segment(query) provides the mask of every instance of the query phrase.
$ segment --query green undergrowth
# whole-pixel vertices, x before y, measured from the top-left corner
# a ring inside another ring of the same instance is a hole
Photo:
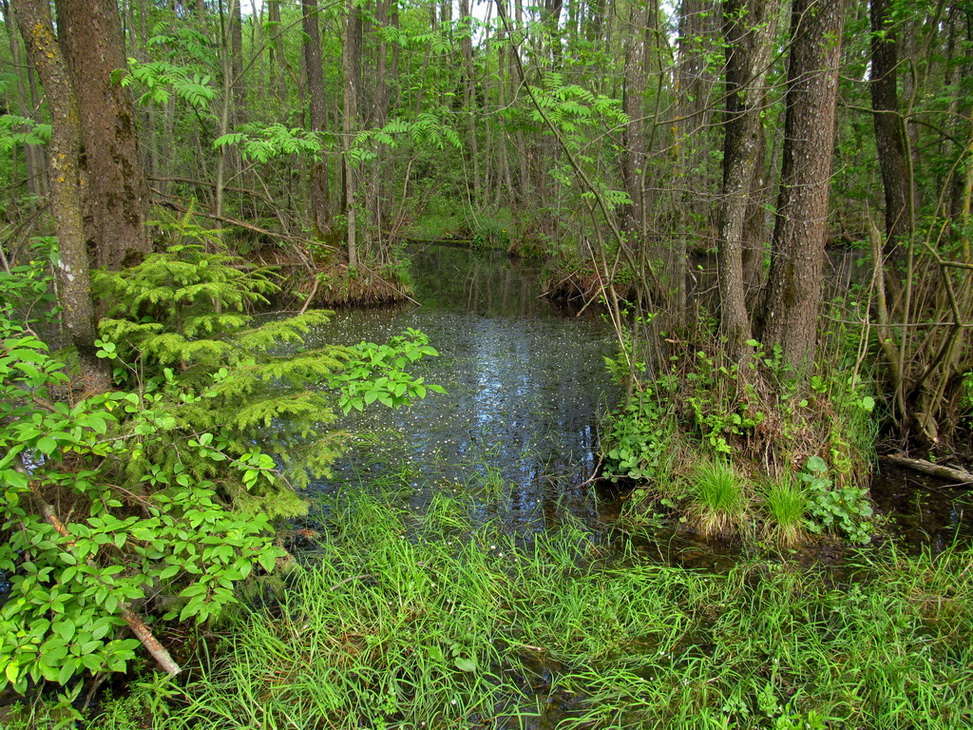
[[[735,364],[714,351],[689,351],[677,340],[662,339],[673,351],[652,368],[640,361],[630,338],[622,355],[605,363],[617,379],[631,379],[631,397],[605,419],[603,440],[604,474],[613,480],[624,479],[636,485],[623,519],[635,524],[668,515],[680,518],[687,527],[706,537],[766,538],[783,547],[795,546],[820,534],[863,545],[869,542],[875,528],[867,487],[875,452],[877,430],[876,403],[866,379],[835,355],[838,366],[825,361],[804,372],[785,366],[778,351],[768,352],[756,341],[749,341],[747,355]]]
[[[517,212],[505,207],[473,211],[457,201],[435,197],[407,229],[407,237],[420,241],[455,241],[466,244],[475,249],[504,251],[517,256],[542,258],[548,255],[536,234],[537,222],[537,212]]]
[[[424,517],[364,492],[338,499],[329,508],[317,549],[275,590],[268,589],[223,625],[220,642],[202,668],[170,683],[151,677],[132,683],[132,693],[108,704],[88,726],[108,730],[135,728],[423,728],[523,727],[560,728],[958,728],[973,724],[973,574],[970,549],[955,548],[937,556],[906,557],[893,551],[862,553],[853,583],[833,584],[824,576],[776,563],[741,563],[726,574],[708,574],[649,562],[626,549],[610,549],[602,537],[572,523],[527,541],[505,534],[497,524],[474,525],[471,498],[437,494]]]

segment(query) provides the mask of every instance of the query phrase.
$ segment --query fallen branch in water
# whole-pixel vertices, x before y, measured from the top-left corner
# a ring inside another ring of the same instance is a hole
[[[954,482],[958,485],[973,484],[973,473],[957,468],[944,466],[920,459],[915,459],[899,455],[887,455],[881,458],[892,464],[946,480]]]

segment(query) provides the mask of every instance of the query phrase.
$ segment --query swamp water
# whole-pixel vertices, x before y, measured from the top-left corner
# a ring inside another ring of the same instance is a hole
[[[323,509],[315,518],[319,537],[300,568],[279,579],[279,588],[223,627],[225,638],[210,668],[187,680],[166,704],[147,689],[106,710],[98,730],[121,728],[399,728],[403,729],[528,728],[536,730],[595,728],[958,728],[973,725],[973,552],[950,538],[966,522],[962,508],[939,511],[931,549],[914,555],[891,544],[846,557],[845,565],[794,566],[780,559],[720,551],[661,529],[632,538],[613,528],[620,506],[587,484],[595,471],[596,416],[618,396],[604,373],[602,357],[613,352],[612,332],[595,316],[566,317],[536,299],[537,270],[477,252],[437,247],[414,255],[418,307],[339,313],[323,335],[333,342],[380,341],[409,327],[422,329],[442,355],[423,364],[425,378],[448,389],[398,412],[379,408],[345,426],[361,437],[330,479],[313,485]],[[916,514],[929,514],[934,491],[921,490]],[[889,507],[910,500],[892,495]]]
[[[597,530],[611,529],[624,503],[611,491],[592,487],[597,468],[598,420],[622,396],[618,387],[610,382],[603,359],[614,356],[617,344],[612,328],[593,310],[577,316],[539,298],[542,268],[536,263],[512,260],[498,252],[483,252],[457,246],[434,245],[414,251],[411,258],[416,304],[387,309],[340,310],[320,335],[324,343],[353,344],[362,340],[381,342],[411,327],[425,332],[441,357],[426,359],[419,367],[427,382],[445,386],[447,394],[433,394],[409,407],[393,411],[377,405],[341,424],[356,436],[356,443],[336,466],[334,478],[316,483],[311,491],[328,494],[361,488],[363,483],[398,482],[411,509],[421,513],[438,488],[479,486],[481,519],[499,518],[508,530],[527,532],[555,528],[567,515]],[[891,466],[876,476],[871,490],[879,511],[889,516],[889,531],[913,551],[927,545],[937,553],[957,539],[973,539],[973,500],[970,493],[945,487],[935,481]],[[733,547],[695,539],[663,527],[649,532],[641,547],[674,564],[727,570],[739,557]]]
[[[605,370],[604,357],[614,355],[613,332],[598,315],[568,316],[538,297],[541,271],[537,265],[511,261],[501,255],[439,245],[415,252],[411,260],[417,305],[394,308],[339,311],[322,334],[330,343],[353,344],[362,340],[381,342],[411,327],[423,331],[441,356],[424,360],[418,370],[427,382],[444,386],[446,395],[433,393],[409,407],[392,411],[377,405],[341,424],[358,437],[348,456],[337,464],[334,478],[313,486],[324,493],[356,488],[359,482],[406,478],[416,489],[407,499],[421,512],[436,488],[480,484],[493,498],[482,503],[483,518],[500,516],[512,529],[539,530],[555,526],[566,513],[590,522],[598,520],[598,504],[582,486],[596,473],[597,420],[619,397]]]

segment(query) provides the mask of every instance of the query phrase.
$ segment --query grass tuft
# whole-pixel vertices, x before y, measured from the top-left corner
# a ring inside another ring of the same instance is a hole
[[[763,489],[763,497],[767,520],[765,528],[768,538],[782,548],[791,548],[806,542],[809,536],[806,526],[806,517],[809,501],[808,496],[801,483],[791,475],[785,475],[780,479],[767,482]]]
[[[689,509],[689,513],[698,532],[705,537],[728,536],[741,528],[747,511],[748,502],[744,482],[730,463],[723,461],[702,460],[695,466],[691,475],[691,488],[692,502]]]

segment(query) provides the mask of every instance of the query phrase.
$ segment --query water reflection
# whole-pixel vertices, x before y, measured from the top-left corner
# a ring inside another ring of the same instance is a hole
[[[345,424],[354,433],[371,431],[382,435],[366,441],[339,464],[334,479],[315,486],[327,490],[357,485],[364,463],[371,478],[400,467],[403,460],[412,465],[414,484],[502,480],[508,483],[500,501],[482,504],[484,519],[502,510],[504,518],[539,530],[558,521],[565,510],[583,518],[596,519],[596,507],[580,487],[596,470],[597,418],[618,396],[605,371],[603,357],[613,352],[612,333],[598,316],[568,317],[540,298],[540,268],[490,254],[435,245],[414,254],[412,268],[418,305],[392,309],[341,311],[321,335],[326,341],[348,344],[363,340],[380,341],[412,326],[425,332],[442,355],[423,365],[422,376],[447,388],[447,395],[434,394],[408,408],[391,411],[379,406]],[[429,496],[420,489],[412,497],[418,507]]]
[[[935,555],[958,542],[968,545],[973,537],[973,494],[965,486],[955,487],[938,480],[889,464],[883,464],[871,485],[871,494],[879,513],[887,517],[892,533],[901,537],[903,543],[917,551],[926,545]]]

